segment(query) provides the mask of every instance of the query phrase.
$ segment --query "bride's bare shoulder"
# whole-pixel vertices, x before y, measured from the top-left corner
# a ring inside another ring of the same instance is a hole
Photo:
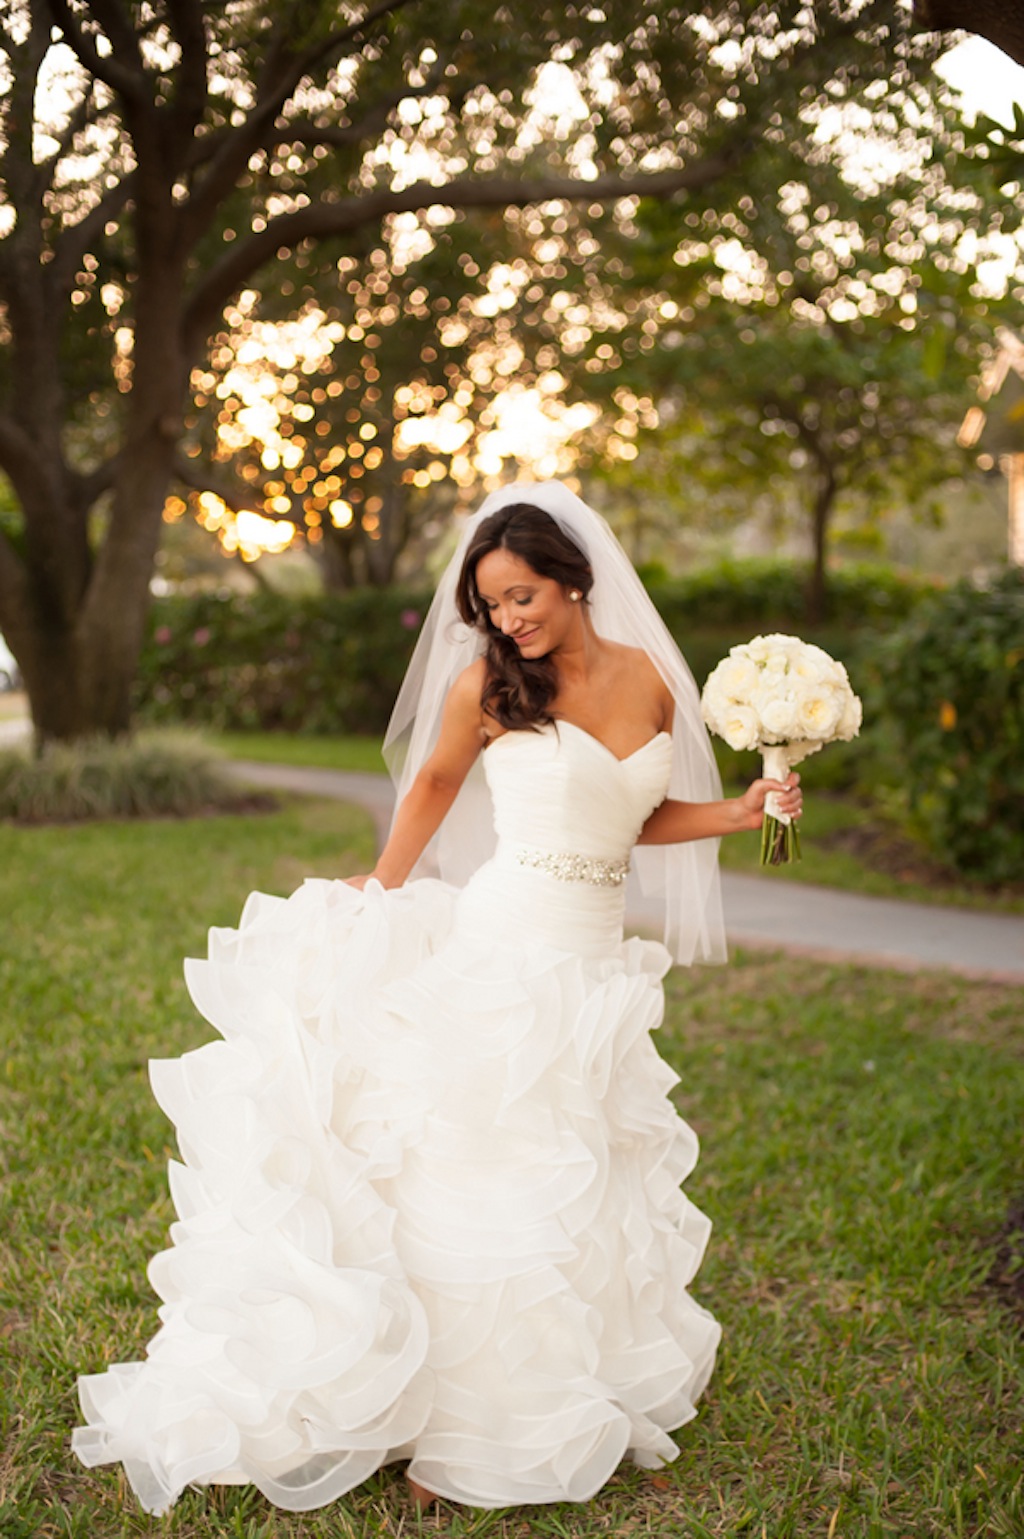
[[[605,639],[604,644],[621,664],[631,666],[645,664],[654,670],[654,665],[648,654],[643,648]]]
[[[479,656],[464,668],[456,677],[451,688],[451,694],[470,699],[474,697],[479,701],[486,678],[486,661],[484,656]]]
[[[617,642],[605,642],[610,651],[610,658],[617,671],[637,676],[657,689],[665,689],[661,675],[649,654],[642,648]]]
[[[639,695],[648,695],[653,708],[652,715],[660,717],[665,726],[671,721],[673,706],[671,693],[662,675],[648,653],[643,648],[610,641],[607,645],[612,649],[610,660],[617,682],[628,682],[630,696],[635,698]]]
[[[486,659],[481,656],[468,665],[456,678],[451,687],[446,705],[446,714],[451,718],[457,718],[464,728],[473,732],[479,744],[484,747],[495,737],[502,735],[504,730],[483,709],[482,697],[487,678]]]

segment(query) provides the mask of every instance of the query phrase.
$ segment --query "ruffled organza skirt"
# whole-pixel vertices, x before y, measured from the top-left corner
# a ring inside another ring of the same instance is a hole
[[[121,1460],[144,1508],[163,1513],[188,1483],[252,1483],[281,1508],[303,1511],[332,1501],[391,1459],[411,1458],[413,1478],[443,1496],[481,1508],[592,1497],[626,1455],[651,1468],[677,1454],[669,1432],[687,1422],[712,1369],[719,1326],[686,1292],[706,1244],[710,1224],[678,1189],[697,1158],[697,1139],[667,1099],[676,1077],[655,1052],[649,1033],[660,1024],[667,953],[657,943],[613,938],[616,899],[523,871],[514,877],[496,863],[461,893],[429,879],[392,891],[313,879],[286,900],[253,894],[237,930],[211,931],[210,960],[186,965],[192,997],[222,1039],[150,1068],[156,1097],[176,1126],[183,1163],[171,1163],[172,1243],[148,1268],[163,1307],[147,1358],[79,1381],[86,1426],[74,1432],[73,1449],[87,1465]]]

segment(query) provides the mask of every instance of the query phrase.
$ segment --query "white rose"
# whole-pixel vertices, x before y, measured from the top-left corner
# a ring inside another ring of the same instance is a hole
[[[720,716],[722,710],[728,702],[728,697],[719,685],[718,676],[718,669],[706,681],[701,697],[702,709],[705,721],[711,724]]]
[[[791,696],[786,695],[770,699],[761,710],[761,720],[763,732],[766,739],[773,739],[784,742],[796,734],[798,715],[795,702]]]
[[[788,673],[790,665],[789,657],[786,651],[777,648],[769,652],[765,660],[765,673],[774,676],[783,676]]]
[[[731,748],[737,751],[754,748],[759,741],[759,729],[758,718],[754,710],[747,706],[731,703],[727,712],[723,717],[719,729],[720,734]]]
[[[862,704],[859,698],[851,691],[846,698],[840,719],[835,730],[837,738],[848,742],[858,735],[862,722]]]
[[[824,739],[830,737],[840,717],[842,708],[841,703],[831,691],[819,690],[809,694],[800,702],[798,710],[799,735],[811,739]]]
[[[774,653],[778,652],[789,654],[802,648],[804,644],[798,638],[782,633],[771,633],[758,639],[762,642],[766,653]]]
[[[828,659],[822,653],[817,656],[812,655],[820,650],[809,648],[793,661],[793,672],[801,679],[813,685],[819,685],[832,682],[832,670]]]
[[[759,668],[747,657],[742,655],[734,656],[732,654],[717,667],[713,676],[716,688],[721,690],[728,699],[747,703],[757,687],[760,675]]]
[[[767,706],[772,702],[790,697],[792,693],[792,680],[790,676],[771,672],[766,669],[759,675],[759,686],[750,702],[762,717]]]

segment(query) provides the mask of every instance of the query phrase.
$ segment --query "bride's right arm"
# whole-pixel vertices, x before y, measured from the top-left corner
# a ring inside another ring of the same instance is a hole
[[[465,669],[453,685],[445,703],[438,742],[402,800],[389,837],[371,874],[349,879],[350,884],[362,888],[371,877],[389,889],[403,884],[449,809],[483,746],[483,723],[481,703],[484,664],[482,658]]]

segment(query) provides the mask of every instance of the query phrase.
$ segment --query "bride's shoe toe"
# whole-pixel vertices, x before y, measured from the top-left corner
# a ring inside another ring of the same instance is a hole
[[[438,1495],[416,1481],[407,1472],[405,1477],[409,1492],[415,1506],[421,1513],[440,1503],[441,1499]]]

